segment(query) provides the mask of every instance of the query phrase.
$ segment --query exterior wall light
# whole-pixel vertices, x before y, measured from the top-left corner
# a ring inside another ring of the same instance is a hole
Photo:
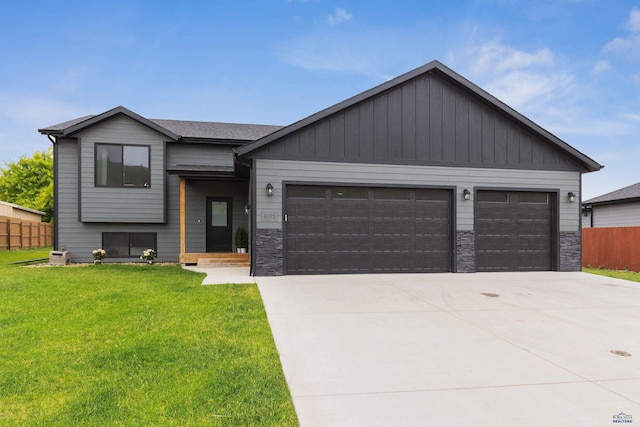
[[[246,206],[245,204],[244,211],[245,215],[249,215],[250,211],[250,206],[248,203]]]
[[[576,201],[576,197],[575,193],[571,192],[569,192],[568,195],[569,202],[573,203],[574,202]]]
[[[273,190],[274,188],[271,183],[268,183],[266,187],[266,193],[268,196],[272,196],[273,194]]]
[[[470,200],[471,196],[471,194],[469,190],[468,189],[464,189],[463,192],[463,196],[464,200]]]

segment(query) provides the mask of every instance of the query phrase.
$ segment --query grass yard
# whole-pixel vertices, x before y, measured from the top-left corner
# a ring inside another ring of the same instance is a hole
[[[0,425],[119,426],[166,425],[187,426],[297,426],[297,420],[257,287],[252,285],[200,286],[203,275],[183,270],[178,266],[148,265],[93,265],[77,267],[43,267],[7,266],[4,252],[0,255]]]
[[[49,257],[49,252],[53,249],[50,247],[42,247],[40,248],[25,249],[15,250],[0,250],[0,265],[14,262],[25,261],[36,259],[47,258]]]
[[[583,268],[583,271],[588,273],[601,275],[609,277],[617,278],[636,282],[640,282],[640,273],[636,272],[628,271],[612,270],[593,268]]]

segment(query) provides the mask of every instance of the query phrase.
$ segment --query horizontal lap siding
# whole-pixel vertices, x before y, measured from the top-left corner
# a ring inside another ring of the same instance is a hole
[[[57,160],[58,170],[56,186],[58,245],[58,249],[63,248],[71,252],[72,262],[89,262],[93,261],[91,251],[102,246],[102,232],[150,232],[157,233],[157,249],[159,261],[178,261],[179,247],[179,178],[175,176],[168,176],[168,207],[166,224],[153,224],[83,223],[78,220],[78,168],[77,163],[78,155],[77,144],[75,140],[60,139],[57,143]],[[119,261],[131,261],[131,258],[124,258]],[[107,253],[107,261],[116,260],[109,258]]]
[[[117,116],[83,131],[79,134],[81,170],[80,176],[81,184],[81,219],[85,222],[157,223],[162,223],[165,219],[165,207],[164,136],[139,123],[132,119],[124,116]],[[150,146],[150,163],[151,183],[149,188],[108,188],[95,186],[95,143],[143,145]]]
[[[307,162],[279,160],[258,159],[256,171],[257,201],[257,227],[265,229],[280,229],[282,225],[282,181],[297,182],[342,183],[346,185],[390,185],[406,187],[417,186],[456,186],[457,213],[456,224],[458,230],[473,230],[474,223],[473,210],[473,200],[462,201],[462,190],[467,189],[473,192],[474,187],[523,188],[545,190],[559,190],[559,207],[560,231],[579,231],[579,203],[570,203],[565,195],[569,192],[579,193],[580,184],[580,174],[576,172],[473,168],[420,166]],[[274,196],[267,196],[265,190],[267,183],[274,185]]]
[[[227,146],[215,146],[203,144],[168,143],[167,148],[167,169],[178,169],[182,166],[187,165],[191,166],[226,167],[234,167],[234,160],[231,148]]]
[[[633,202],[629,203],[624,203],[599,206],[593,206],[593,227],[615,227],[636,226],[640,226],[640,202]]]

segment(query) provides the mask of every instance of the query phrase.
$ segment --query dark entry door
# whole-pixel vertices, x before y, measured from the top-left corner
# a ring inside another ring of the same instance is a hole
[[[206,236],[206,252],[231,252],[232,248],[232,198],[219,198],[209,197],[207,200],[207,213]]]

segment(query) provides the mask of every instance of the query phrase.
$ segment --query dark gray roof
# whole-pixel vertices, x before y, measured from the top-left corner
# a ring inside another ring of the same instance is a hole
[[[96,116],[94,115],[88,115],[78,118],[74,119],[64,122],[46,127],[38,130],[43,133],[53,133],[62,131],[65,129],[78,124]]]
[[[599,204],[617,202],[622,202],[636,200],[640,200],[640,182],[628,186],[582,202],[584,205],[589,204]]]
[[[268,144],[320,120],[383,92],[406,82],[425,73],[438,72],[490,103],[528,128],[540,135],[584,165],[587,171],[599,171],[603,166],[560,139],[468,80],[455,72],[438,61],[433,61],[366,91],[281,129],[265,137],[238,148],[236,153],[240,156],[244,156]]]
[[[165,135],[174,140],[185,139],[215,140],[252,141],[261,138],[281,128],[280,126],[210,122],[155,119],[148,119],[124,107],[119,106],[98,115],[90,115],[39,129],[39,133],[57,136],[67,136],[119,114],[123,114]]]
[[[156,119],[149,119],[153,122],[185,138],[221,139],[253,141],[263,137],[282,128],[281,126],[229,123],[213,122],[191,121]]]

